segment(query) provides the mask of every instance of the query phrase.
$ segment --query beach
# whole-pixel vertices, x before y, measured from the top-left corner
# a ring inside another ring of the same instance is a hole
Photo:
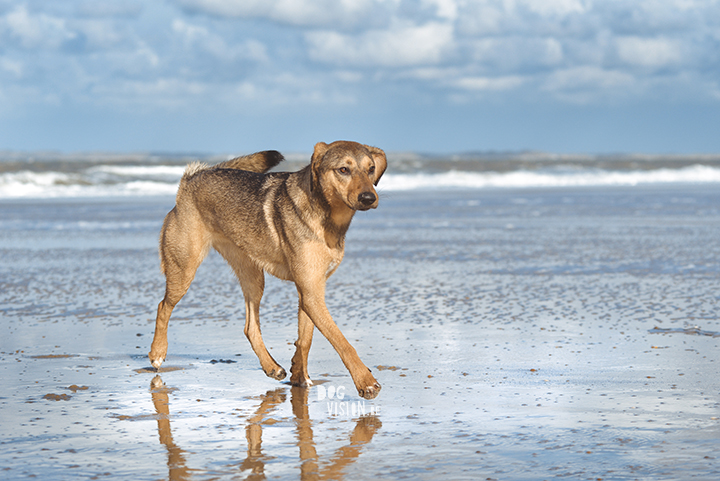
[[[720,287],[720,190],[717,183],[671,182],[462,187],[385,189],[381,180],[379,209],[357,214],[347,235],[345,260],[327,284],[327,305],[337,324],[382,385],[381,395],[371,401],[360,399],[338,355],[319,333],[315,334],[308,367],[316,385],[304,390],[266,377],[243,334],[244,306],[241,291],[228,265],[211,252],[170,321],[168,358],[158,373],[147,360],[156,308],[165,291],[157,253],[157,239],[163,218],[175,201],[169,192],[140,196],[55,196],[37,198],[9,195],[0,201],[0,447],[0,471],[2,479],[306,479],[537,480],[548,479],[627,480],[718,479],[720,475],[720,323],[717,316]],[[294,285],[268,277],[260,314],[263,336],[272,355],[287,371],[297,335],[297,297]]]

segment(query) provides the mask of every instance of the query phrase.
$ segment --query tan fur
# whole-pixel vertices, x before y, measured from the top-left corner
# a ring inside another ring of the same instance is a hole
[[[187,291],[197,269],[211,247],[216,249],[232,267],[240,283],[245,298],[246,322],[244,331],[266,374],[276,379],[285,379],[286,372],[267,351],[260,332],[259,307],[264,288],[264,272],[295,283],[299,295],[298,338],[291,368],[291,384],[307,387],[312,384],[307,371],[307,359],[315,326],[330,341],[350,373],[361,397],[372,399],[380,392],[380,386],[332,319],[325,304],[325,284],[328,277],[336,270],[343,258],[345,234],[356,211],[377,208],[378,198],[374,188],[387,167],[386,153],[377,148],[353,142],[338,141],[331,144],[317,143],[310,164],[298,172],[264,173],[283,159],[276,151],[262,152],[224,162],[213,167],[201,164],[191,164],[180,181],[175,207],[166,216],[160,237],[161,268],[166,277],[166,293],[158,308],[155,332],[149,356],[153,366],[159,369],[167,353],[167,325],[173,309]]]

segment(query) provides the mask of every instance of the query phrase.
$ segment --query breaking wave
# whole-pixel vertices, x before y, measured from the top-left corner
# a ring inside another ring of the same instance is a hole
[[[640,169],[625,168],[617,169],[587,165],[540,166],[536,168],[529,168],[525,165],[506,170],[488,168],[487,164],[474,170],[472,164],[463,164],[460,170],[457,165],[448,164],[446,169],[438,169],[435,163],[431,169],[419,164],[416,168],[398,169],[393,173],[392,164],[380,183],[381,191],[405,191],[425,189],[464,189],[551,188],[605,186],[626,186],[679,183],[720,183],[720,167],[699,164],[678,166],[674,168],[645,166]],[[94,197],[154,196],[174,196],[180,179],[185,169],[185,164],[125,165],[88,162],[72,168],[61,168],[59,164],[47,163],[41,168],[29,164],[24,168],[16,163],[15,168],[0,169],[0,199]]]
[[[695,165],[677,169],[668,169],[625,171],[610,171],[598,169],[553,169],[532,171],[520,170],[509,172],[469,172],[453,171],[429,174],[423,173],[390,175],[382,179],[382,190],[401,190],[451,188],[475,189],[480,188],[531,188],[605,186],[632,186],[646,184],[691,183],[720,183],[720,169],[701,165]]]

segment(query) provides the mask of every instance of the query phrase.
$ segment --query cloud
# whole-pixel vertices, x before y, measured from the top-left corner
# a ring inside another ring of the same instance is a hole
[[[19,61],[15,61],[11,59],[8,59],[0,57],[0,69],[12,74],[14,76],[18,78],[22,76],[23,69],[22,65]]]
[[[265,19],[289,25],[318,27],[332,25],[343,25],[356,24],[367,19],[368,14],[384,2],[376,0],[277,0],[273,1],[263,0],[176,0],[177,4],[187,11],[193,13],[201,13],[223,17],[253,19]]]
[[[171,78],[158,78],[151,81],[132,81],[124,82],[121,86],[113,85],[111,89],[101,85],[94,87],[94,92],[105,97],[116,98],[118,102],[122,102],[124,98],[130,97],[151,98],[155,98],[167,103],[177,102],[181,98],[187,96],[196,97],[206,93],[207,86],[199,82],[188,81]]]
[[[221,61],[231,62],[240,59],[245,59],[257,61],[264,61],[268,60],[266,48],[261,42],[253,40],[245,41],[235,45],[230,45],[220,36],[211,32],[207,27],[194,25],[181,19],[175,19],[172,23],[172,30],[181,37],[186,48],[191,51],[196,49],[202,54],[209,54]]]
[[[452,82],[453,85],[463,90],[476,91],[499,91],[516,89],[526,82],[525,78],[518,76],[509,76],[505,77],[498,77],[494,78],[484,77],[461,77]]]
[[[453,46],[453,26],[446,23],[433,22],[423,25],[403,25],[384,30],[367,31],[356,37],[332,31],[318,31],[308,32],[305,36],[308,47],[308,56],[315,61],[325,63],[366,67],[382,66],[391,68],[439,63],[447,56],[452,54]]]
[[[44,14],[31,14],[25,6],[20,5],[0,18],[0,33],[4,33],[9,42],[26,49],[56,49],[65,42],[75,37],[74,33],[68,30],[64,19]]]
[[[496,102],[513,102],[518,98],[589,104],[632,98],[663,101],[671,90],[678,97],[716,101],[720,87],[720,1],[667,0],[419,0],[167,0],[153,3],[128,0],[46,2],[28,0],[19,5],[6,1],[0,9],[0,79],[4,92],[52,92],[17,101],[17,105],[43,98],[73,102],[102,102],[106,95],[114,103],[150,104],[196,107],[198,102],[224,107],[232,96],[240,102],[284,103],[298,99],[319,105],[361,104],[399,92],[433,98],[435,102],[482,102],[490,96]]]
[[[472,36],[502,35],[533,36],[555,34],[561,34],[580,28],[586,28],[584,19],[593,16],[594,12],[587,1],[571,0],[476,0],[461,3],[457,14],[458,29],[465,34]]]
[[[627,98],[629,92],[634,90],[637,86],[637,79],[631,74],[617,70],[609,70],[594,66],[578,66],[554,71],[543,80],[541,89],[555,95],[560,99],[573,103],[586,104],[594,101],[611,98],[620,99]]]
[[[142,4],[135,0],[105,0],[101,1],[93,0],[85,0],[78,3],[76,9],[77,13],[82,17],[105,18],[137,18],[142,13],[143,9]]]
[[[467,63],[474,64],[487,70],[494,70],[498,72],[508,72],[519,73],[537,70],[538,67],[542,68],[560,65],[565,57],[565,47],[560,40],[552,38],[509,36],[507,37],[493,37],[467,40],[465,44],[468,55],[466,59]]]
[[[631,37],[621,37],[616,39],[617,50],[620,60],[632,66],[651,67],[659,68],[672,66],[680,64],[684,59],[683,49],[678,41],[665,38],[645,38],[633,36]]]
[[[574,14],[580,14],[587,11],[590,3],[588,0],[583,1],[579,0],[519,0],[517,3],[518,6],[527,8],[528,11],[535,13],[545,18],[562,17]],[[504,2],[512,6],[513,2]]]
[[[422,0],[422,3],[427,6],[436,8],[436,16],[442,19],[453,20],[457,19],[458,11],[459,7],[456,0]]]

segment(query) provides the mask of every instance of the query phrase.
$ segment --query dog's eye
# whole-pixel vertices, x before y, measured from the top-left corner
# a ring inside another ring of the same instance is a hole
[[[375,170],[375,166],[371,166],[368,171],[368,172],[370,175],[374,174]]]
[[[350,174],[350,169],[347,167],[340,167],[338,170],[339,173],[343,175],[346,175]]]

